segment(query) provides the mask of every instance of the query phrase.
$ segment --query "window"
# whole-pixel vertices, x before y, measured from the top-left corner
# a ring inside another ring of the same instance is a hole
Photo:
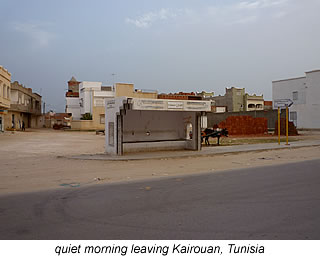
[[[100,114],[100,124],[105,124],[105,114]]]
[[[12,114],[12,128],[15,128],[15,116],[16,115]]]
[[[296,127],[297,125],[297,112],[295,111],[291,111],[289,115],[290,121],[292,121]]]
[[[298,91],[294,91],[293,93],[292,91],[293,99],[294,101],[298,100]]]

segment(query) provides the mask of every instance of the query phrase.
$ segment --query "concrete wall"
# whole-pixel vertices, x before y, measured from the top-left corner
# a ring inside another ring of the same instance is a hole
[[[79,98],[77,97],[66,97],[66,113],[71,113],[74,120],[80,120],[81,116],[80,111],[80,107]]]
[[[137,111],[129,110],[123,117],[123,149],[124,153],[133,151],[137,152],[138,151],[170,150],[183,149],[196,149],[196,147],[190,139],[189,134],[188,124],[192,124],[192,130],[194,134],[196,112],[185,112],[163,111]]]
[[[231,110],[227,110],[230,111],[236,112],[240,111],[244,111],[245,110],[244,105],[244,100],[245,90],[244,88],[240,89],[232,87],[233,88],[227,89],[226,90],[227,101],[228,103],[231,98],[232,102],[232,105]]]
[[[201,148],[199,135],[200,131],[200,112],[179,111],[141,110],[128,109],[134,104],[122,104],[127,98],[118,98],[106,102],[106,126],[105,130],[106,136],[106,152],[115,155],[128,152],[148,151],[155,150],[189,149],[196,150]],[[190,139],[190,124],[192,124],[192,131],[193,139]]]
[[[94,122],[93,120],[72,120],[71,123],[71,129],[74,130],[88,131],[91,130],[104,130],[104,124],[103,126],[98,128]]]
[[[101,106],[97,107],[94,106],[92,110],[92,120],[72,120],[71,123],[71,129],[76,130],[81,130],[85,131],[92,130],[105,130],[105,108],[104,106],[100,107]]]
[[[100,91],[102,83],[100,82],[91,82],[83,81],[85,82],[81,82],[79,86],[79,95],[81,107],[80,108],[80,114],[82,115],[86,113],[88,113],[92,114],[93,98],[93,93],[95,90]]]
[[[118,135],[117,137],[118,129],[121,130],[122,124],[116,117],[121,116],[121,109],[123,109],[123,102],[127,99],[124,97],[120,97],[110,100],[108,100],[105,107],[105,149],[106,153],[113,155],[117,155],[117,152],[119,148],[117,146],[117,139],[120,137]],[[122,139],[118,141],[122,142]],[[122,138],[121,134],[120,138]]]
[[[306,75],[307,80],[306,85],[307,85],[306,98],[306,103],[307,109],[304,111],[299,111],[304,112],[299,118],[299,114],[298,117],[298,123],[300,119],[300,123],[302,127],[298,126],[299,128],[305,128],[320,129],[320,71],[316,71],[312,72],[307,72]]]
[[[294,103],[290,108],[290,112],[295,112],[297,117],[296,125],[298,129],[320,129],[320,71],[306,72],[306,77],[303,77],[285,80],[275,81],[272,82],[272,90],[273,104],[276,99],[291,99]]]
[[[130,110],[124,115],[123,130],[123,142],[150,141],[177,140],[183,140],[187,139],[187,123],[191,123],[195,113],[182,112],[166,111],[138,111]]]

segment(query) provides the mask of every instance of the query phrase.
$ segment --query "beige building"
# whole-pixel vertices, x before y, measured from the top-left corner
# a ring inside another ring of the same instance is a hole
[[[264,102],[263,95],[259,96],[255,95],[250,95],[246,93],[245,92],[245,88],[239,88],[231,87],[230,89],[226,88],[226,94],[223,96],[216,96],[211,99],[215,101],[215,106],[220,107],[226,107],[227,112],[253,111],[254,110],[263,110],[264,108]]]
[[[82,81],[79,86],[79,96],[80,108],[81,120],[76,120],[72,119],[71,124],[71,128],[75,130],[101,130],[101,131],[105,129],[105,105],[106,101],[115,97],[119,97],[124,96],[131,98],[140,98],[157,99],[158,95],[158,91],[138,90],[134,90],[134,84],[124,83],[117,83],[113,86],[102,86],[102,82],[90,82]]]
[[[5,121],[8,129],[15,129],[19,130],[22,129],[22,125],[24,122],[25,128],[38,128],[42,127],[44,123],[41,111],[41,97],[38,93],[33,93],[31,88],[27,88],[15,80],[11,85],[11,105],[9,110],[5,117]]]
[[[251,111],[264,110],[264,100],[263,95],[259,96],[255,95],[255,94],[253,95],[245,94],[244,99],[244,105],[245,111]]]
[[[11,77],[11,73],[7,71],[4,67],[0,66],[0,131],[4,131],[7,127],[10,127],[10,123],[8,126],[5,120],[5,116],[8,112],[8,110],[10,107],[10,102],[11,96],[10,89]]]
[[[134,84],[124,83],[116,83],[115,86],[115,93],[114,97],[119,97],[124,96],[132,98],[140,98],[157,99],[158,97],[158,92],[154,90],[146,90],[134,89]]]

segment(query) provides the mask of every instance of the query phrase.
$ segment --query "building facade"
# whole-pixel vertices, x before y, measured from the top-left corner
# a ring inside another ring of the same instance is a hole
[[[202,100],[202,96],[195,94],[197,93],[191,92],[188,93],[184,92],[177,92],[179,93],[174,93],[166,94],[162,93],[158,95],[158,99],[167,99],[184,100]]]
[[[296,127],[300,129],[320,129],[320,70],[315,70],[306,72],[304,77],[293,78],[282,80],[272,81],[272,94],[273,104],[275,104],[275,100],[280,99],[290,99],[293,101],[293,105],[289,109],[290,113],[289,114],[290,121],[293,121]]]
[[[10,129],[22,129],[22,124],[24,123],[25,128],[38,128],[43,127],[44,123],[41,111],[41,97],[39,94],[32,92],[32,89],[24,87],[23,85],[16,81],[11,84],[11,105],[6,116],[6,121]]]
[[[231,87],[230,89],[226,88],[226,92],[224,96],[215,96],[211,99],[215,101],[215,106],[218,107],[226,107],[227,112],[253,111],[260,110],[264,110],[264,100],[263,95],[259,96],[254,94],[255,95],[250,95],[246,93],[245,92],[245,88],[239,88]]]
[[[10,109],[11,92],[10,94],[11,73],[7,71],[4,67],[0,66],[0,131],[4,131],[7,127],[9,127],[5,121],[5,116],[8,112],[9,107]]]
[[[80,120],[81,116],[80,109],[79,90],[79,86],[81,82],[77,81],[74,76],[68,82],[68,92],[66,92],[66,107],[65,111],[67,114],[71,114],[73,119],[78,120]]]
[[[124,83],[115,83],[114,86],[102,86],[102,82],[94,82],[84,81],[79,83],[79,107],[77,107],[77,101],[76,97],[70,97],[70,95],[75,95],[74,89],[68,90],[66,97],[69,110],[65,110],[73,113],[71,125],[71,129],[88,130],[105,130],[105,105],[107,100],[117,97],[124,96],[134,98],[147,98],[156,99],[158,94],[157,91],[153,91],[134,89],[134,84]],[[74,105],[72,110],[70,110],[72,104]],[[79,115],[78,118],[73,115]]]
[[[264,100],[263,95],[259,96],[255,95],[250,95],[246,93],[244,96],[244,111],[255,111],[264,110]]]

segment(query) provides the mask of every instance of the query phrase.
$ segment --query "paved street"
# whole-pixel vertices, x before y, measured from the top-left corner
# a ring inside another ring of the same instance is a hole
[[[61,190],[5,196],[0,196],[0,239],[320,239],[320,159],[303,162],[257,168],[235,170],[183,177],[168,178],[156,181],[121,183],[95,186],[66,188]]]

